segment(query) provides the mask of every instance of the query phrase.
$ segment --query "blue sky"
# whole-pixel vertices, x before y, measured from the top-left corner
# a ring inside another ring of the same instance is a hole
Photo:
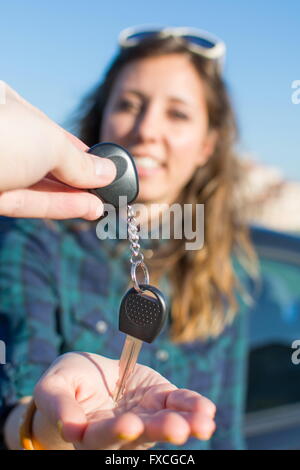
[[[139,24],[189,26],[208,30],[222,38],[226,43],[228,51],[225,73],[240,124],[241,136],[240,151],[253,154],[256,160],[279,167],[288,179],[300,179],[300,105],[292,104],[292,82],[300,79],[300,0],[251,0],[213,0],[209,1],[195,0],[152,0],[148,2],[135,0],[120,1],[84,0],[0,0],[0,78],[6,81],[28,100],[41,109],[53,119],[62,124],[75,108],[83,94],[96,83],[116,50],[116,41],[119,31],[126,27]]]

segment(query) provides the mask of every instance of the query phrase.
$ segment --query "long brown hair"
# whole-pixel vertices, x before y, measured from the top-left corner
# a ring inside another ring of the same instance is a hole
[[[173,342],[182,342],[218,336],[233,319],[238,311],[237,290],[241,287],[233,267],[233,256],[236,256],[252,275],[256,272],[256,256],[250,240],[248,227],[242,219],[236,192],[239,180],[240,165],[233,149],[238,134],[236,121],[225,83],[215,62],[189,51],[184,41],[179,38],[170,38],[146,40],[136,46],[120,51],[110,65],[102,82],[83,101],[81,108],[81,115],[77,117],[77,134],[87,145],[91,146],[98,142],[105,107],[115,82],[122,68],[130,62],[149,57],[178,53],[186,55],[194,66],[205,87],[209,123],[209,127],[217,132],[218,138],[214,151],[204,166],[196,170],[192,178],[181,191],[179,203],[205,204],[204,247],[198,250],[189,251],[185,250],[186,239],[179,240],[173,239],[159,248],[151,259],[146,261],[150,268],[152,283],[154,278],[158,281],[163,274],[167,274],[172,286],[172,301],[170,334]]]

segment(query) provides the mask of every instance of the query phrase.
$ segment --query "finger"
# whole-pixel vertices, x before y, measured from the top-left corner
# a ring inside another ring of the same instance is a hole
[[[118,444],[121,448],[121,444],[135,440],[143,433],[144,429],[143,423],[139,417],[133,413],[129,412],[115,417],[111,417],[112,411],[101,411],[98,412],[94,421],[89,424],[84,434],[81,444],[85,449],[115,449]]]
[[[190,390],[184,389],[177,389],[171,392],[170,392],[166,400],[166,408],[168,408],[180,411],[198,411],[208,415],[209,416],[214,417],[216,412],[216,406],[212,401],[196,392]]]
[[[167,416],[165,411],[151,420],[146,419],[144,423],[145,427],[145,431],[138,439],[133,442],[128,443],[121,447],[122,450],[127,450],[153,447],[156,442],[147,442],[151,437],[156,439],[156,441],[166,441],[176,445],[181,445],[190,437],[194,437],[200,440],[209,440],[215,431],[216,425],[212,418],[199,412],[179,412],[174,419],[174,413],[168,416],[169,420],[174,420],[170,423],[162,420],[162,413]],[[178,416],[184,419],[185,423],[182,420],[178,421]],[[163,424],[165,424],[165,429],[162,428]]]
[[[116,175],[116,168],[114,164],[111,160],[86,153],[78,149],[78,143],[75,145],[70,136],[66,137],[65,133],[62,133],[62,138],[57,139],[56,146],[54,150],[57,156],[56,160],[56,164],[53,168],[49,169],[57,179],[73,187],[80,188],[95,188],[105,186],[111,183],[114,179]]]
[[[55,122],[49,119],[47,115],[39,109],[37,108],[27,101],[6,83],[0,79],[0,87],[2,86],[4,90],[5,95],[8,98],[13,98],[21,103],[35,114],[39,115],[41,118],[62,131],[65,135],[78,149],[86,152],[89,147],[85,144],[78,138],[69,132],[64,129]]]
[[[75,399],[74,391],[66,381],[62,377],[57,374],[43,377],[37,384],[34,391],[34,397],[37,407],[41,413],[43,413],[53,426],[54,426],[60,431],[62,438],[68,442],[75,442],[81,439],[87,424],[87,418],[82,408]]]
[[[84,143],[52,121],[43,113],[26,101],[13,90],[4,83],[4,88],[8,104],[5,119],[1,120],[1,190],[24,189],[40,181],[51,170],[58,180],[77,188],[95,188],[108,185],[112,182],[116,174],[116,168],[111,160],[90,155],[85,152],[87,148]],[[11,128],[17,128],[16,138],[11,142]]]
[[[210,439],[214,432],[216,428],[216,424],[210,416],[206,415],[201,412],[180,412],[180,415],[185,419],[188,424],[190,428],[190,432],[191,436],[198,438],[196,439],[206,440]]]
[[[83,151],[85,152],[87,151],[89,147],[85,144],[78,138],[69,132],[63,129],[64,132],[66,136],[78,149]]]
[[[173,411],[163,410],[151,416],[144,417],[140,416],[144,423],[145,430],[140,440],[142,439],[146,442],[154,442],[158,441],[163,442],[169,442],[177,445],[181,445],[186,441],[190,434],[190,426],[184,417]]]
[[[89,220],[94,220],[100,217],[103,213],[103,204],[99,198],[88,192],[74,189],[55,181],[44,180],[28,189],[8,191],[0,194],[0,215],[15,217],[36,217],[56,219],[79,218],[83,218]]]

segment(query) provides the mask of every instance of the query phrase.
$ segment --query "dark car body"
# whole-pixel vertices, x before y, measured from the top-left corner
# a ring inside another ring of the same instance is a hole
[[[247,401],[245,423],[245,433],[248,449],[300,449],[300,365],[291,359],[297,356],[296,340],[300,345],[300,236],[285,234],[257,227],[251,227],[252,239],[259,257],[260,267],[260,281],[253,289],[254,305],[250,308],[249,323],[249,349]]]

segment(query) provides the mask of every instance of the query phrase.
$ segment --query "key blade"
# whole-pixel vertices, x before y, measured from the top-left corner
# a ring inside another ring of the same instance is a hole
[[[120,399],[123,393],[127,380],[133,371],[137,361],[138,356],[142,346],[142,341],[131,336],[127,334],[126,338],[121,355],[119,363],[119,379],[114,394],[113,399],[116,403]]]

